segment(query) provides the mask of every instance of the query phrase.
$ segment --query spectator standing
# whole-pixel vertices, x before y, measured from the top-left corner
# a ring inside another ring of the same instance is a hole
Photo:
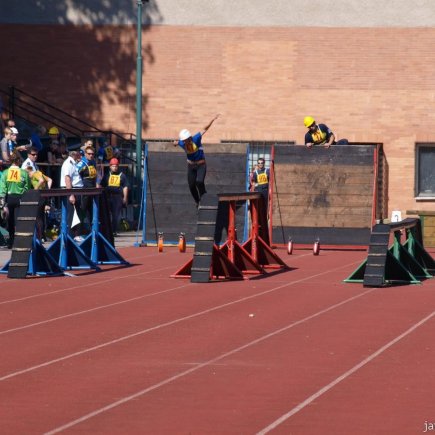
[[[38,152],[39,150],[34,146],[31,147],[31,148],[27,150],[27,157],[22,164],[22,169],[27,169],[27,167],[31,167],[32,171],[36,172],[37,171],[39,170],[38,166],[36,162],[38,157]]]
[[[37,190],[51,189],[53,182],[51,178],[42,173],[37,164],[38,154],[38,149],[33,145],[28,152],[28,156],[20,168],[27,170],[32,187]],[[37,237],[41,241],[45,241],[45,218],[44,220],[46,208],[48,205],[48,200],[44,198],[41,198],[38,208],[38,212],[36,220]]]
[[[66,136],[62,133],[60,131],[58,127],[54,126],[53,126],[48,129],[48,133],[50,140],[56,140],[60,143],[66,143]]]
[[[46,128],[41,125],[37,125],[35,129],[31,136],[32,145],[37,148],[39,153],[44,150],[44,146],[41,140],[41,139],[46,133]]]
[[[8,165],[10,164],[10,156],[14,150],[19,151],[26,151],[29,145],[24,145],[18,146],[17,143],[18,130],[14,127],[6,127],[4,130],[4,136],[0,143],[2,158],[2,163]]]
[[[97,149],[97,161],[102,164],[105,163],[109,163],[112,158],[119,158],[120,153],[119,149],[110,145],[107,140],[106,137],[99,137],[97,141],[98,146]]]
[[[109,171],[103,178],[101,182],[101,186],[106,188],[108,194],[111,223],[113,235],[116,236],[119,226],[122,208],[126,206],[128,201],[128,183],[126,175],[119,171],[119,162],[117,158],[112,158],[109,163]]]
[[[12,132],[10,128],[9,127],[5,127],[3,131],[3,137],[0,142],[1,156],[2,164],[9,164],[10,162],[10,151],[11,147],[13,150],[12,137],[11,139]]]
[[[24,168],[28,173],[32,187],[36,190],[40,190],[51,189],[53,181],[51,178],[45,175],[38,169],[35,171],[31,165],[29,165]],[[44,242],[46,241],[45,234],[45,212],[51,209],[48,205],[48,199],[44,198],[40,198],[36,220],[36,234],[39,241]]]
[[[10,167],[4,171],[0,179],[0,208],[3,208],[6,204],[9,212],[8,221],[9,240],[7,248],[12,249],[15,234],[16,216],[17,209],[19,208],[22,195],[31,188],[30,181],[27,171],[20,168],[20,165],[22,160],[19,152],[14,150],[10,156]]]
[[[83,181],[83,186],[86,188],[95,188],[97,180],[97,171],[95,159],[95,152],[93,146],[87,146],[84,150],[84,155],[78,163],[77,166],[80,175]],[[90,226],[92,225],[93,209],[93,196],[83,196],[82,201],[82,209],[89,221]]]
[[[62,164],[64,160],[62,156],[62,153],[59,147],[59,143],[57,140],[54,140],[50,141],[49,146],[47,153],[47,160],[51,165]]]
[[[270,170],[265,168],[265,159],[261,157],[257,161],[257,165],[255,169],[251,174],[251,185],[254,191],[261,193],[265,201],[266,208],[268,205],[268,199],[270,176]]]
[[[47,161],[49,164],[48,171],[48,175],[54,180],[55,186],[58,186],[56,180],[58,180],[60,176],[61,165],[64,161],[67,156],[67,154],[64,159],[59,147],[59,142],[56,140],[50,140],[46,155],[47,157]]]
[[[81,155],[79,151],[70,151],[67,159],[63,163],[61,168],[60,187],[70,189],[84,187],[82,178],[79,173],[77,163],[81,161]],[[80,235],[80,226],[78,225],[71,228],[74,212],[80,210],[81,198],[76,195],[72,194],[68,196],[67,205],[67,223],[70,235],[74,237],[74,240],[80,243],[83,239]]]

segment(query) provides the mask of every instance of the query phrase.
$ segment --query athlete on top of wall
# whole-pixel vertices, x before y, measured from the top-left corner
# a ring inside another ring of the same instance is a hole
[[[304,125],[308,128],[308,132],[305,135],[305,144],[309,149],[315,145],[322,145],[326,148],[328,148],[334,143],[335,139],[334,133],[324,124],[317,124],[314,119],[314,118],[310,116],[306,116],[304,119]]]

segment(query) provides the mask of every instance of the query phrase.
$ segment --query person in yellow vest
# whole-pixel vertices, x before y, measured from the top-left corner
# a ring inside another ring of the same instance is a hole
[[[87,146],[84,150],[84,154],[80,162],[77,163],[77,168],[81,177],[83,181],[83,186],[86,188],[95,188],[97,184],[97,170],[95,158],[95,149],[91,146]],[[85,195],[82,198],[82,210],[83,214],[87,217],[89,222],[89,226],[92,227],[93,211],[93,196]]]
[[[18,151],[14,150],[10,156],[10,167],[3,172],[0,179],[0,209],[7,207],[9,214],[7,220],[9,236],[8,249],[12,249],[15,233],[16,217],[17,209],[19,208],[22,195],[31,188],[30,179],[26,170],[19,168],[22,160]]]
[[[270,175],[270,170],[265,168],[265,159],[261,157],[257,159],[257,166],[251,174],[250,181],[251,179],[251,187],[253,191],[259,192],[264,196],[266,206],[268,206],[268,198]]]
[[[119,171],[119,162],[117,158],[112,158],[109,163],[109,171],[103,178],[100,185],[105,188],[108,194],[109,200],[109,209],[111,218],[112,232],[116,237],[119,226],[122,208],[126,206],[128,201],[128,183],[126,175]]]
[[[36,190],[40,190],[51,189],[53,182],[51,178],[42,173],[39,169],[35,171],[30,165],[25,168],[28,173],[32,187]],[[45,221],[44,216],[46,211],[51,209],[48,205],[47,199],[41,197],[38,207],[38,211],[36,219],[36,232],[38,239],[42,242],[46,242],[45,233]]]
[[[307,148],[311,148],[316,145],[322,145],[326,148],[329,148],[335,141],[335,137],[333,132],[324,124],[317,124],[314,119],[314,118],[310,116],[306,116],[304,119],[304,124],[308,131],[305,135],[305,144]]]

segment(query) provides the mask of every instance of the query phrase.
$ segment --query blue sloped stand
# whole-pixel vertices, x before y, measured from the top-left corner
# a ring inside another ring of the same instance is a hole
[[[92,261],[98,264],[118,264],[129,265],[130,263],[125,260],[116,250],[113,246],[100,232],[92,231],[84,240],[80,245],[80,247],[87,256],[91,258]]]
[[[56,261],[50,254],[43,246],[34,234],[32,244],[32,250],[30,255],[27,273],[29,275],[59,276],[64,275],[64,273],[62,269]],[[7,273],[9,269],[10,260],[1,268],[0,273]]]
[[[57,239],[49,246],[47,250],[52,257],[58,260],[59,266],[63,269],[91,269],[100,270],[97,264],[81,249],[81,245],[77,244],[69,234],[61,233]]]

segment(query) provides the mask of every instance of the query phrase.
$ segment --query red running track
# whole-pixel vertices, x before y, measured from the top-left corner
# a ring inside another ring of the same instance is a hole
[[[296,251],[288,257],[283,249],[278,252],[292,269],[258,279],[193,285],[189,280],[173,280],[168,276],[183,265],[192,253],[180,254],[175,247],[158,254],[157,248],[126,248],[119,251],[133,266],[129,268],[106,267],[102,273],[82,273],[76,277],[42,278],[15,280],[0,276],[0,434],[7,434],[248,434],[414,434],[423,432],[435,424],[435,280],[428,280],[419,285],[374,289],[341,282],[366,258],[363,251],[323,251],[316,257],[309,251]]]

